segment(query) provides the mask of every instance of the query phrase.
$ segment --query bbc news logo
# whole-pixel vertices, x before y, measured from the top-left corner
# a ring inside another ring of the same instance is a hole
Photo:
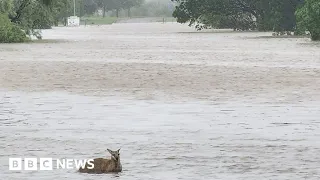
[[[88,163],[87,169],[92,169],[94,168],[93,159],[86,160],[66,159],[59,159],[53,160],[53,158],[9,158],[9,170],[16,171],[27,170],[31,171],[44,170],[53,170],[54,166],[57,169],[75,169],[84,168],[87,163]]]

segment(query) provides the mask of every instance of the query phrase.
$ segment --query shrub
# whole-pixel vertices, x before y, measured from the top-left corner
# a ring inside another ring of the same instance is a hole
[[[319,41],[320,41],[320,4],[319,0],[306,0],[304,6],[298,9],[296,13],[298,21],[298,25],[299,29],[304,29],[309,31],[311,35],[312,40]]]
[[[24,42],[28,40],[28,39],[24,31],[21,30],[21,28],[14,24],[10,21],[7,15],[1,14],[0,15],[0,43],[13,43]]]

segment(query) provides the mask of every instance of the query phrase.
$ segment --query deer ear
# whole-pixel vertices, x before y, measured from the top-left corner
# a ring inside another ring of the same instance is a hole
[[[109,149],[107,149],[110,154],[112,154],[112,151]]]
[[[117,152],[120,152],[121,148],[117,150],[119,151]]]

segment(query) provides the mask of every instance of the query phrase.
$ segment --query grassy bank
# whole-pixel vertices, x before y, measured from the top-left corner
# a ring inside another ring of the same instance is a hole
[[[108,17],[102,18],[104,17],[98,17],[93,16],[89,17],[82,17],[81,20],[81,25],[104,25],[116,23],[116,22],[129,21],[132,19],[140,19],[138,18],[145,19],[150,19],[149,22],[163,22],[163,20],[166,22],[176,22],[176,19],[172,17],[130,17],[132,18],[124,17],[118,17],[120,18],[114,17]]]

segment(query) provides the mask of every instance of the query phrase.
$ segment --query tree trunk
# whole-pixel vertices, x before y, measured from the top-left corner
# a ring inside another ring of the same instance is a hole
[[[54,20],[54,25],[57,26],[59,25],[59,20],[57,19]]]
[[[116,9],[116,16],[118,19],[119,15],[119,9]]]
[[[103,19],[105,17],[106,13],[106,6],[104,4],[103,9]]]
[[[11,20],[11,22],[15,23],[19,22],[22,14],[25,8],[31,4],[31,1],[29,0],[24,0],[26,1],[22,1],[22,2],[18,9],[15,13],[16,14],[15,17],[10,17],[9,15],[9,17]]]
[[[131,18],[131,8],[128,8],[128,17]]]

